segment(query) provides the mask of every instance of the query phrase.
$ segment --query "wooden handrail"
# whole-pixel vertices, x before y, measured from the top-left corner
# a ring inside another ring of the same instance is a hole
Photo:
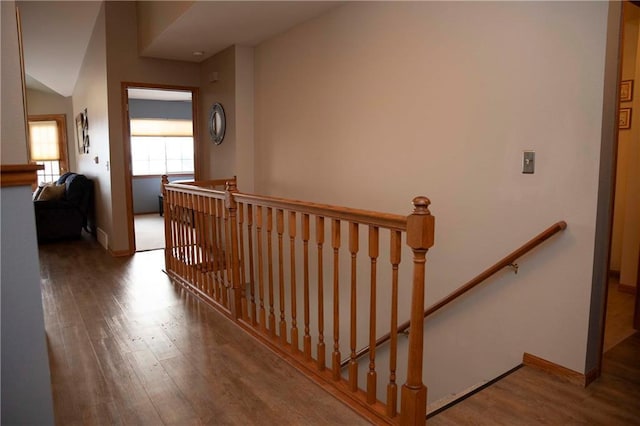
[[[548,228],[508,255],[492,266],[487,269],[459,288],[425,310],[424,315],[424,319],[464,294],[504,268],[513,264],[515,260],[521,257],[557,233],[566,229],[567,225],[565,221],[559,221]],[[396,333],[400,334],[406,332],[410,327],[410,321],[407,321],[398,326]],[[376,347],[390,340],[392,333],[387,333],[376,340]],[[356,360],[369,353],[370,347],[367,346],[356,353]],[[346,359],[341,364],[342,368],[349,364],[350,359]]]
[[[419,332],[424,305],[426,255],[434,240],[435,219],[428,209],[430,202],[426,197],[414,197],[412,214],[405,216],[238,192],[235,179],[169,183],[167,177],[162,177],[165,208],[165,260],[170,278],[219,310],[290,362],[339,394],[341,399],[377,424],[418,424],[426,411],[427,389],[422,380],[423,358],[423,333]],[[358,292],[359,284],[370,279],[370,292],[375,296],[369,302],[370,318],[368,343],[374,347],[376,335],[375,320],[379,304],[375,301],[376,276],[391,273],[392,296],[389,301],[390,323],[385,328],[396,330],[398,323],[398,295],[403,233],[412,252],[413,269],[411,315],[414,327],[406,353],[407,364],[398,364],[398,350],[395,336],[391,338],[389,364],[376,367],[375,352],[371,350],[366,386],[360,386],[355,358],[357,337],[367,322],[360,321],[357,313],[363,302]],[[347,381],[340,373],[341,347],[340,324],[349,324],[349,346],[351,365]],[[350,257],[350,303],[340,298],[340,289],[346,286],[340,255],[347,252]],[[386,402],[378,400],[376,373],[381,369],[387,369]],[[380,235],[389,232],[388,262],[378,264]],[[366,256],[372,276],[360,277],[358,260]],[[325,294],[332,299],[331,312],[325,309]],[[406,380],[400,389],[397,372],[406,374]],[[303,305],[304,317],[298,318],[298,302]],[[333,327],[333,334],[325,336],[325,325]],[[317,259],[310,255],[310,247],[316,245]],[[318,349],[312,355],[312,340],[315,336]],[[349,306],[349,315],[344,315],[341,308]],[[213,189],[224,182],[225,190]],[[364,232],[368,233],[367,243],[361,237]],[[316,305],[317,323],[312,320]],[[322,256],[331,249],[332,256]],[[298,339],[302,333],[302,349]]]

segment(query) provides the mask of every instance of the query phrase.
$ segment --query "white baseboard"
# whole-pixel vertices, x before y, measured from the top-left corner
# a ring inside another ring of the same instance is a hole
[[[108,250],[108,234],[98,227],[97,230],[97,239],[101,246],[106,250]]]

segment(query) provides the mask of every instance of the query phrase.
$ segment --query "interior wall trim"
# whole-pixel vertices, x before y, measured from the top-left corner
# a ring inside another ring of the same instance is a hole
[[[588,376],[544,359],[525,352],[523,356],[523,365],[537,369],[567,380],[569,382],[578,386],[585,387],[598,376],[591,372],[588,375]]]
[[[12,165],[0,165],[0,187],[21,186],[33,185],[37,183],[37,171],[44,169],[44,165],[30,164],[16,164]]]

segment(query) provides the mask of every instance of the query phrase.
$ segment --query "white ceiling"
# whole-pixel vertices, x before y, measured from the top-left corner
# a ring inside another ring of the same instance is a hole
[[[294,26],[321,14],[340,3],[333,1],[197,1],[141,52],[143,56],[199,62],[232,45],[254,46],[274,35],[281,33]],[[203,56],[193,56],[194,51],[203,51]]]
[[[341,3],[332,1],[201,1],[195,2],[152,41],[140,55],[149,57],[199,62],[232,45],[253,46],[300,23],[319,15]],[[21,13],[26,74],[29,88],[47,89],[65,96],[71,96],[77,80],[87,46],[101,6],[101,1],[25,1],[16,2]],[[193,51],[203,51],[204,55],[197,57],[193,55]]]
[[[23,40],[25,68],[30,87],[37,88],[36,81],[64,96],[71,96],[77,80],[82,63],[99,11],[101,3],[94,1],[81,1],[77,2],[61,1],[21,1],[17,3],[21,16]]]

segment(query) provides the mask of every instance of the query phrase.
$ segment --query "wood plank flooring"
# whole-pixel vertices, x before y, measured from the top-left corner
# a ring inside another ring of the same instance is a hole
[[[429,426],[465,425],[640,425],[640,333],[639,331],[606,353],[604,359],[602,376],[588,387],[584,389],[571,384],[565,380],[530,367],[523,367],[490,387],[472,396],[449,409],[431,418],[428,422]]]
[[[112,258],[91,239],[40,246],[40,255],[43,298],[56,421],[57,425],[202,425],[355,425],[368,423],[261,346],[216,311],[199,302],[179,287],[172,285],[162,271],[163,251],[149,251],[127,258]],[[428,425],[640,425],[640,333],[636,333],[605,354],[602,377],[585,390],[534,368],[524,367],[501,381],[430,419]]]
[[[164,262],[162,250],[139,253],[130,258],[112,258],[91,239],[44,245],[40,247],[43,305],[52,378],[55,417],[57,425],[198,425],[205,424],[228,425],[355,425],[369,423],[271,353],[214,310],[200,303],[179,287],[173,285],[161,271]]]

